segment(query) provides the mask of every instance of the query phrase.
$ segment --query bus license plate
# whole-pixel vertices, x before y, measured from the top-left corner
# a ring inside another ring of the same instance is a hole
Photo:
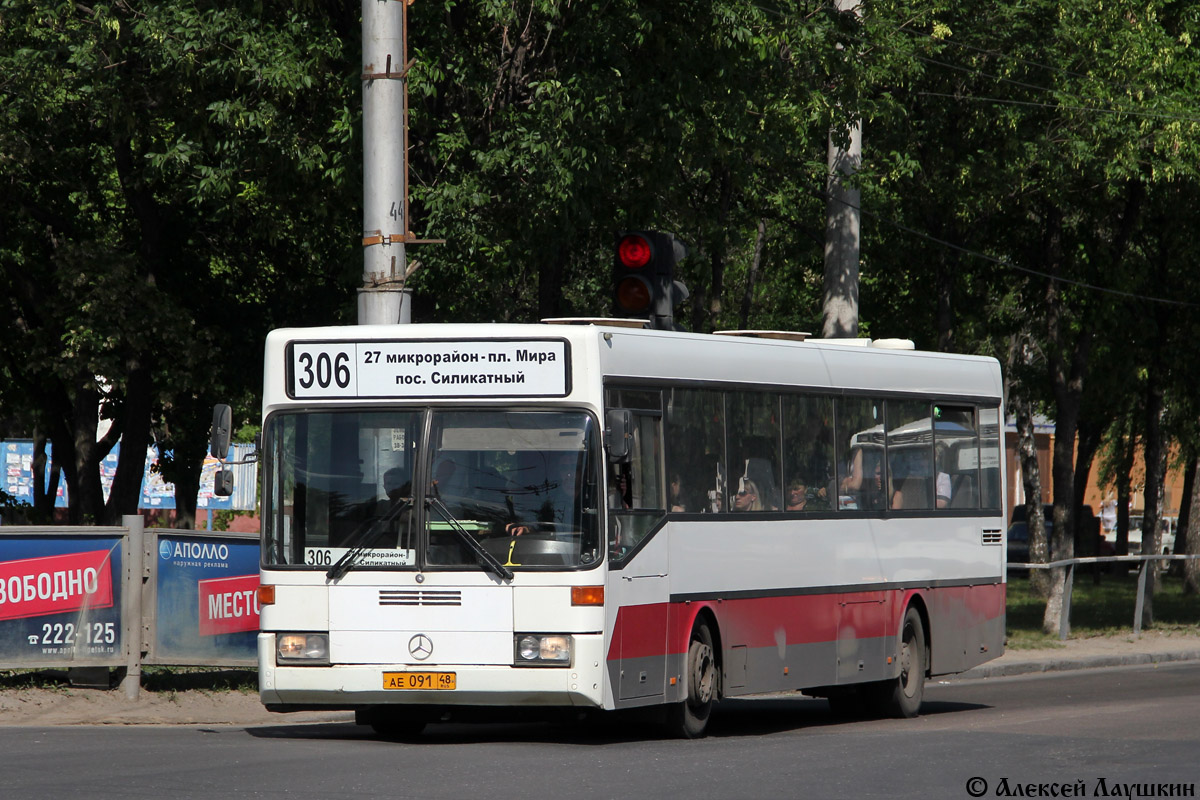
[[[383,689],[388,690],[456,690],[456,673],[450,672],[384,672],[383,677]]]

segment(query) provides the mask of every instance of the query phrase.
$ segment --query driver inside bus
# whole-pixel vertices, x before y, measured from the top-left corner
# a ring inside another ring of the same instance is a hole
[[[545,474],[543,480],[531,487],[537,496],[542,496],[542,501],[534,511],[536,521],[510,521],[504,527],[504,535],[519,536],[534,532],[541,528],[552,530],[556,524],[573,523],[576,503],[579,492],[580,475],[578,469],[580,452],[576,451],[556,451],[545,455]]]
[[[383,486],[387,499],[379,502],[375,520],[388,519],[386,532],[378,546],[395,548],[408,539],[412,518],[411,496],[412,492],[410,471],[403,467],[393,467],[383,473]],[[402,512],[398,510],[408,503]]]

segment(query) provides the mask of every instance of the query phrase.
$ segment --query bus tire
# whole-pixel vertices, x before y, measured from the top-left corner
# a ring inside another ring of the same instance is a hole
[[[910,718],[918,716],[922,703],[927,667],[927,645],[923,622],[917,608],[909,607],[903,619],[899,645],[899,663],[900,673],[898,677],[864,689],[874,694],[872,705],[882,714],[895,717]]]
[[[712,634],[707,624],[700,620],[692,630],[686,665],[687,695],[685,699],[671,707],[668,716],[668,725],[673,733],[683,738],[692,739],[704,737],[717,692],[718,673]]]

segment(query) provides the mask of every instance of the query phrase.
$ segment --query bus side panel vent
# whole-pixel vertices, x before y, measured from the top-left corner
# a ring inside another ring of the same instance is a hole
[[[999,546],[1002,542],[1002,531],[997,529],[982,530],[982,544],[985,546]]]

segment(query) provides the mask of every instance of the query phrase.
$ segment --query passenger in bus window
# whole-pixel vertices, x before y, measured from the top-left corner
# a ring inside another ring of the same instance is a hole
[[[735,496],[732,507],[735,512],[754,511],[761,511],[765,510],[760,498],[757,485],[751,480],[742,477],[739,483],[739,489]]]
[[[797,478],[790,481],[784,510],[791,511],[822,510],[828,509],[829,505],[827,489],[823,487],[813,490],[804,479]]]
[[[684,512],[688,510],[682,491],[682,480],[679,472],[672,472],[670,478],[668,507],[671,512]]]
[[[626,509],[630,507],[629,500],[628,477],[619,465],[612,465],[609,472],[608,505],[609,509]]]
[[[951,480],[949,473],[939,470],[936,476],[936,508],[949,508],[952,495]]]
[[[848,475],[843,480],[840,487],[843,495],[850,495],[858,497],[852,504],[844,501],[842,507],[869,510],[882,509],[884,496],[882,461],[878,453],[866,454],[865,448],[859,448],[855,452]],[[867,473],[872,477],[864,477]]]
[[[407,541],[412,519],[411,505],[405,506],[411,499],[412,490],[409,470],[403,467],[394,467],[384,472],[383,485],[387,499],[379,502],[375,519],[388,520],[387,535],[374,545],[378,547],[392,547],[403,546]]]
[[[408,498],[411,494],[411,483],[408,469],[401,467],[394,467],[384,472],[383,481],[385,492],[390,501],[394,502]]]

